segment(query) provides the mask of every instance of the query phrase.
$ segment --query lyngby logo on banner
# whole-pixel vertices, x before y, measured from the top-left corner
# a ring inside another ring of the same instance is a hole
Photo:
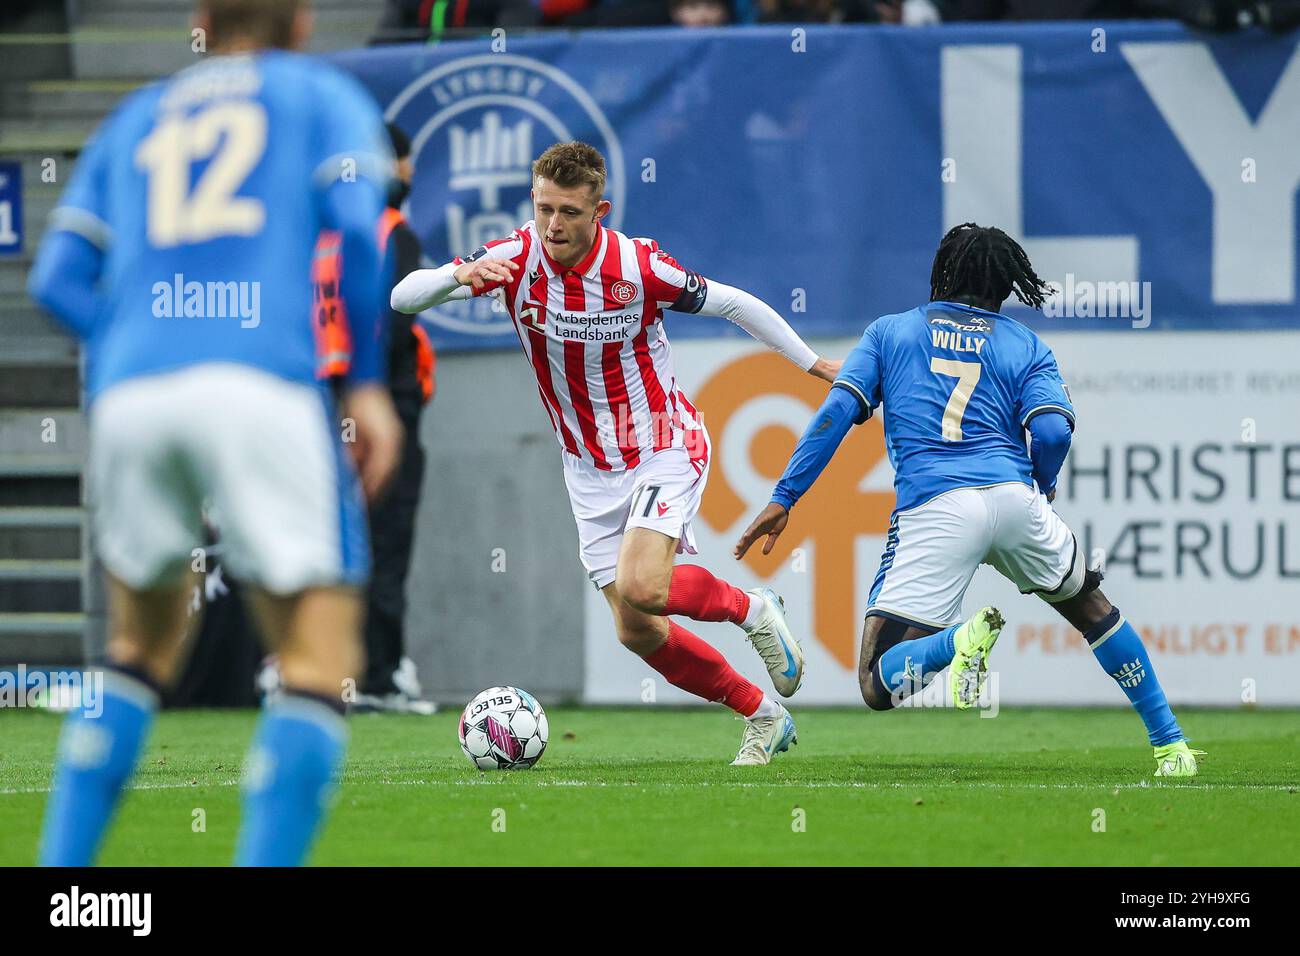
[[[532,160],[554,142],[582,139],[598,147],[606,158],[608,174],[606,193],[614,208],[605,225],[619,227],[626,184],[621,144],[604,114],[589,94],[566,73],[537,59],[511,54],[487,54],[459,58],[427,72],[402,90],[387,108],[385,117],[412,135],[411,158],[416,181],[404,212],[417,231],[425,254],[435,265],[472,252],[487,241],[505,236],[533,217],[530,197]],[[493,297],[450,302],[422,316],[442,329],[474,335],[511,334],[509,317]]]

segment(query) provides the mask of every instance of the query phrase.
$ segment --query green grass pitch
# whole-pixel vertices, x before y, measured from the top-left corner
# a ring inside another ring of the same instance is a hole
[[[480,773],[459,752],[452,712],[430,717],[363,715],[351,719],[352,744],[336,805],[311,861],[317,864],[908,865],[1294,865],[1300,837],[1300,714],[1295,711],[1179,711],[1193,744],[1210,752],[1199,779],[1177,783],[1154,781],[1154,764],[1138,719],[1130,711],[1004,709],[995,720],[952,711],[795,710],[801,744],[766,768],[730,768],[743,726],[722,710],[555,708],[550,711],[551,742],[540,764],[531,771]],[[163,713],[100,859],[111,865],[221,865],[233,856],[239,800],[238,772],[256,715],[244,710]],[[34,858],[60,719],[39,711],[0,713],[0,865],[28,865]],[[207,828],[195,832],[199,808]]]

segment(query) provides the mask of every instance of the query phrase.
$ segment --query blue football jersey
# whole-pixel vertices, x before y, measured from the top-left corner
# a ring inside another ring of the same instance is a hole
[[[1032,417],[1047,410],[1063,414],[1073,426],[1074,410],[1051,350],[1026,326],[1006,316],[951,302],[932,302],[907,312],[883,316],[870,325],[846,360],[834,385],[854,393],[862,409],[859,421],[864,421],[883,403],[886,447],[895,476],[898,510],[907,510],[951,489],[1017,481],[1032,485],[1032,468],[1023,431]]]
[[[254,366],[297,382],[316,381],[316,347],[312,325],[312,256],[320,232],[332,226],[323,196],[337,180],[360,176],[381,185],[379,190],[358,190],[358,201],[373,205],[371,220],[377,222],[393,158],[378,106],[357,81],[341,71],[307,56],[277,50],[210,58],[130,96],[103,123],[84,150],[51,221],[51,229],[73,230],[99,247],[104,255],[101,281],[106,313],[95,318],[86,338],[87,390],[90,397],[124,379],[205,362],[231,362]]]

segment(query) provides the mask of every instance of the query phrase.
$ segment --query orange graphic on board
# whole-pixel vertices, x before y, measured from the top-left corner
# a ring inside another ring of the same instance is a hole
[[[761,554],[761,541],[743,559],[760,577],[771,578],[796,549],[813,545],[815,566],[808,567],[812,582],[814,635],[845,669],[856,668],[855,653],[861,626],[855,606],[855,583],[859,578],[855,562],[855,542],[862,535],[886,535],[895,499],[893,492],[861,491],[858,486],[886,455],[880,419],[876,418],[851,429],[827,469],[791,513],[790,522],[768,556]],[[727,440],[727,425],[735,413],[755,398],[775,394],[791,396],[809,406],[809,417],[825,398],[827,386],[771,352],[744,357],[721,368],[695,394],[715,444],[710,478],[701,507],[701,517],[719,534],[733,529],[742,517],[749,521],[762,509],[742,500],[728,480],[720,443]],[[761,427],[749,437],[748,457],[755,471],[776,484],[800,436],[783,423]],[[863,573],[874,574],[874,566]]]

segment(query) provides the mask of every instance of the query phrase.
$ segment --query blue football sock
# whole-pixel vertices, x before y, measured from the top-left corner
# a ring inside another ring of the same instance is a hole
[[[950,664],[955,653],[954,644],[954,633],[961,625],[957,624],[927,636],[899,643],[888,649],[878,660],[879,676],[887,689],[893,694],[906,684],[904,698],[924,687],[940,672]]]
[[[1116,608],[1104,619],[1083,635],[1098,662],[1123,690],[1146,726],[1150,742],[1156,747],[1185,738],[1169,706],[1146,649],[1139,635]]]
[[[346,725],[341,712],[314,696],[288,689],[266,709],[259,723],[244,772],[244,801],[236,864],[242,866],[297,866],[304,861],[335,786],[335,776],[346,752]]]
[[[38,862],[44,866],[91,866],[126,780],[131,776],[159,703],[156,689],[141,676],[106,667],[103,673],[102,694],[94,695],[94,684],[83,686],[82,706],[68,714],[64,722],[55,770],[53,792],[46,810]]]

